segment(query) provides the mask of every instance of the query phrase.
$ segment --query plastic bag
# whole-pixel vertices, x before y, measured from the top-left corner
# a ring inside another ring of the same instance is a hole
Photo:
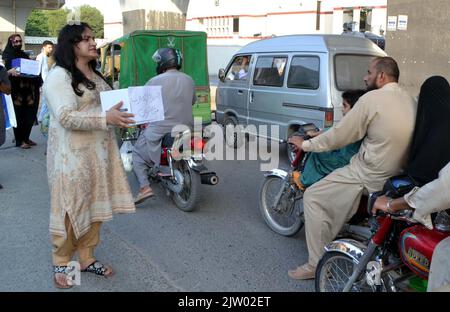
[[[4,102],[0,97],[0,103],[1,105],[3,101],[3,107],[0,107],[0,109],[4,109],[5,119],[5,127],[6,129],[15,128],[17,127],[17,124],[15,112],[11,95],[8,95],[1,93],[0,94],[4,99]]]
[[[41,110],[40,111],[37,118],[38,122],[41,122],[48,113],[48,108],[46,103],[45,98],[42,98]]]
[[[125,171],[130,172],[131,172],[133,167],[132,164],[132,154],[133,146],[131,142],[132,141],[124,141],[121,147],[120,148],[120,153],[122,161]]]
[[[47,113],[44,114],[40,122],[40,130],[44,137],[47,138],[48,136],[49,127],[50,121],[50,114],[47,110]]]

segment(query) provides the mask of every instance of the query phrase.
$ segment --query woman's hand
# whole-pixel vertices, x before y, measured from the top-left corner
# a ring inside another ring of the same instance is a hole
[[[13,77],[20,76],[20,72],[19,72],[14,68],[12,68],[7,71],[10,76],[15,76]]]
[[[134,117],[134,115],[129,113],[123,112],[120,111],[120,107],[124,104],[123,103],[122,101],[110,108],[111,109],[106,112],[106,121],[108,125],[112,125],[117,126],[123,128],[130,128],[135,121],[132,119],[130,119],[130,117]]]
[[[302,149],[302,144],[304,140],[304,138],[300,136],[293,136],[289,138],[288,142],[289,144],[293,144],[297,149]]]

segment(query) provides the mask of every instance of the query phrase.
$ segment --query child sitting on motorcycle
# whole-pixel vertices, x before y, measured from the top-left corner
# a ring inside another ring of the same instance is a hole
[[[362,140],[352,143],[342,148],[327,152],[315,153],[310,153],[307,157],[303,171],[304,172],[294,171],[292,175],[294,183],[301,189],[303,190],[315,183],[336,169],[340,168],[348,164],[350,160],[359,150]],[[365,94],[366,90],[349,90],[342,93],[343,105],[342,112],[344,116],[352,109],[361,96]],[[324,132],[311,130],[306,133],[308,137],[314,137]],[[295,145],[296,137],[290,138],[289,142]]]

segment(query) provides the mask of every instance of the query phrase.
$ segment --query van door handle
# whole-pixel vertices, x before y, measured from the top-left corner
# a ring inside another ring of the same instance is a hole
[[[242,90],[238,90],[238,94],[242,94],[241,95],[245,92]]]
[[[249,94],[249,102],[252,103],[253,103],[254,99],[254,95],[253,91],[250,91]]]

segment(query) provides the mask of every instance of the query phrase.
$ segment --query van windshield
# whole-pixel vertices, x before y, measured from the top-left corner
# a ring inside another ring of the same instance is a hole
[[[370,61],[376,56],[364,55],[340,54],[335,56],[335,71],[336,85],[338,90],[342,91],[349,90],[362,89],[366,89],[366,86],[364,82],[364,77],[367,73],[368,68]]]

